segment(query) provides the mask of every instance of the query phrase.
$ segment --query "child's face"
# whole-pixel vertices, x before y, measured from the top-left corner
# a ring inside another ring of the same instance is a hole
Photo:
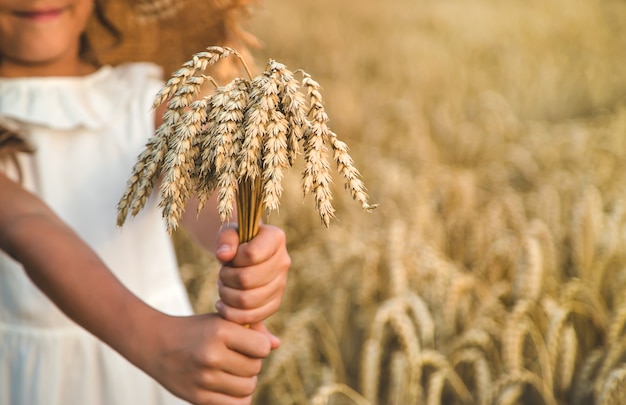
[[[0,0],[0,57],[3,63],[22,64],[26,66],[39,65],[49,63],[76,63],[79,57],[80,41],[80,36],[85,28],[93,7],[93,0]]]

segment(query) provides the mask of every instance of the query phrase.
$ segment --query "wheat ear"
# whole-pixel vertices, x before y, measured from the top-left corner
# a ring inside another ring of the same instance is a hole
[[[147,141],[146,149],[139,156],[137,161],[132,168],[132,173],[127,182],[125,191],[117,205],[117,225],[122,226],[125,222],[130,212],[131,216],[136,216],[143,207],[149,195],[151,194],[154,183],[159,173],[163,158],[167,149],[167,145],[166,136],[158,132]]]
[[[218,88],[211,100],[212,109],[210,120],[203,143],[203,165],[205,161],[210,167],[201,167],[201,173],[211,173],[215,178],[206,180],[207,188],[204,195],[212,193],[211,187],[215,186],[218,190],[218,211],[222,224],[231,218],[237,193],[239,177],[239,164],[238,160],[241,150],[244,137],[243,128],[244,113],[248,103],[248,82],[242,79],[237,78],[226,86]]]
[[[263,147],[263,204],[268,211],[278,210],[280,198],[282,194],[282,181],[284,171],[290,166],[288,137],[289,127],[289,121],[281,110],[281,97],[284,92],[285,85],[279,71],[285,67],[271,60],[267,68],[270,79],[271,86],[265,86],[265,96],[259,106],[268,110],[268,120],[266,137]]]
[[[611,371],[610,373],[603,381],[602,387],[600,391],[597,403],[605,405],[623,405],[626,401],[626,390],[625,386],[626,382],[626,366],[621,366]]]
[[[305,165],[303,175],[303,191],[305,196],[311,192],[315,200],[315,205],[325,226],[328,227],[335,211],[331,204],[332,194],[330,187],[332,180],[329,172],[330,166],[326,157],[328,150],[326,146],[330,131],[327,126],[328,118],[323,105],[318,83],[312,79],[310,75],[303,73],[302,85],[306,89],[310,107],[308,113],[309,125],[304,132],[304,151]]]
[[[170,208],[174,214],[173,218],[166,216],[169,230],[176,226],[178,220],[176,216],[180,216],[181,205],[185,203],[186,191],[191,185],[187,183],[179,185],[173,183],[186,175],[178,170],[184,159],[172,156],[166,157],[169,147],[176,146],[183,150],[193,150],[190,143],[184,140],[177,145],[175,138],[177,131],[181,131],[179,125],[181,117],[193,101],[207,77],[197,74],[222,59],[234,54],[243,60],[237,51],[230,48],[210,47],[205,51],[196,54],[178,70],[171,77],[157,94],[153,103],[154,109],[168,100],[167,109],[164,114],[162,123],[148,142],[145,150],[140,154],[127,183],[127,187],[118,204],[118,215],[117,222],[119,226],[123,225],[130,210],[132,216],[136,215],[143,207],[165,165],[170,169],[168,187],[161,190],[169,195],[170,200]],[[192,135],[184,134],[190,139]]]
[[[599,377],[604,360],[606,356],[606,350],[603,348],[596,348],[587,354],[578,370],[576,374],[576,381],[571,391],[572,405],[586,405],[595,401],[592,400],[595,392],[595,382],[600,380]]]
[[[299,145],[303,137],[303,131],[308,126],[307,103],[304,96],[301,92],[301,86],[297,79],[295,79],[294,74],[283,65],[274,61],[270,61],[270,70],[275,78],[280,82],[283,88],[279,88],[280,104],[280,109],[284,114],[287,121],[289,129],[287,135],[289,165],[292,167],[299,152]]]
[[[539,328],[533,320],[529,313],[534,304],[528,300],[522,300],[517,303],[510,317],[502,334],[502,350],[506,369],[514,371],[527,368],[524,356],[524,347],[527,337],[533,345],[537,356],[537,360],[543,378],[547,381],[552,381],[552,371],[550,367],[549,355],[542,335]]]
[[[162,199],[160,203],[163,215],[166,220],[167,229],[171,231],[176,228],[185,206],[186,202],[191,194],[193,185],[191,174],[194,172],[195,162],[199,155],[196,138],[201,130],[203,122],[206,120],[205,103],[200,101],[189,102],[188,110],[184,112],[175,126],[174,134],[170,137],[162,168],[164,174],[161,186],[161,193]]]

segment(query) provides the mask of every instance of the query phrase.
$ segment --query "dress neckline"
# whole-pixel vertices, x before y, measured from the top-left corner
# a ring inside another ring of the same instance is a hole
[[[81,76],[52,76],[0,78],[0,123],[17,129],[24,125],[37,126],[61,130],[84,128],[97,130],[107,126],[118,114],[122,114],[126,101],[132,94],[134,85],[143,81],[161,78],[161,68],[149,63],[128,63],[114,67],[106,65],[89,74]]]

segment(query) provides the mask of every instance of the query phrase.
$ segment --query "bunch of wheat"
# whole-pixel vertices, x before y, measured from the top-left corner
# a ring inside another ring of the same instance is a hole
[[[198,53],[173,74],[156,97],[154,108],[169,99],[163,122],[134,166],[127,188],[118,205],[118,224],[122,225],[129,213],[134,216],[140,211],[159,176],[163,175],[161,190],[163,215],[170,231],[176,228],[187,201],[194,194],[199,198],[201,210],[207,198],[215,191],[219,190],[218,212],[223,223],[231,218],[236,200],[241,241],[247,241],[256,235],[261,214],[264,208],[268,211],[278,210],[282,189],[281,184],[285,170],[293,165],[302,143],[305,162],[302,182],[304,195],[312,194],[323,223],[327,226],[335,213],[331,203],[331,174],[326,155],[330,144],[338,170],[345,179],[346,188],[365,210],[372,210],[375,206],[368,203],[364,186],[345,145],[329,127],[319,84],[303,71],[296,71],[303,76],[301,84],[283,64],[270,60],[262,73],[253,78],[242,56],[232,48],[210,47]],[[241,60],[249,78],[236,78],[226,85],[220,86],[209,76],[202,74],[208,67],[231,55]],[[215,91],[207,96],[199,97],[201,87],[207,80],[215,83]]]

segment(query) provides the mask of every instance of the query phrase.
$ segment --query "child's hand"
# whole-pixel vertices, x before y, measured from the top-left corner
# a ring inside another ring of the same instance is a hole
[[[221,300],[216,304],[217,311],[226,319],[239,324],[256,324],[261,322],[277,311],[281,302],[287,279],[287,275],[291,262],[287,252],[284,232],[279,228],[267,225],[261,225],[257,236],[250,242],[239,245],[236,229],[229,228],[222,230],[218,238],[216,256],[222,264],[219,276],[218,287]]]
[[[228,321],[216,314],[208,314],[199,316],[183,317],[164,316],[153,322],[153,330],[157,331],[152,342],[141,342],[147,357],[142,368],[172,393],[181,398],[194,404],[250,404],[257,382],[257,376],[261,370],[262,360],[271,352],[271,343],[263,326],[259,325],[248,328]]]

